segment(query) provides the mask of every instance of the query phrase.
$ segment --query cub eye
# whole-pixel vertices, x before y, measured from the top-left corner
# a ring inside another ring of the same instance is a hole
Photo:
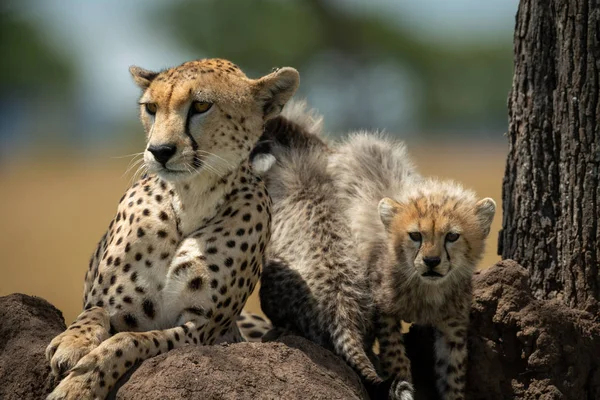
[[[155,115],[157,111],[157,105],[154,103],[146,103],[145,106],[146,111],[151,115]]]
[[[420,232],[410,232],[409,235],[410,239],[416,242],[420,242],[422,240],[422,236]]]
[[[192,113],[197,114],[205,113],[206,112],[212,107],[212,103],[196,101],[192,103]]]
[[[460,236],[460,234],[451,232],[449,232],[446,236],[446,241],[449,242],[455,242]]]

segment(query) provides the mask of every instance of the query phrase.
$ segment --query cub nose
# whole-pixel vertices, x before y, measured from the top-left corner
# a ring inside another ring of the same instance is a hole
[[[156,161],[164,165],[166,164],[171,157],[175,154],[176,150],[176,145],[172,144],[165,144],[156,146],[152,145],[148,147],[148,151],[152,153]]]
[[[432,269],[439,265],[441,261],[440,257],[425,257],[424,256],[423,261],[428,268]]]

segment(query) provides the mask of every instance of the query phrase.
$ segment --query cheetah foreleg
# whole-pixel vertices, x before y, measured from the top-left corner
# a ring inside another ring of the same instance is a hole
[[[94,307],[83,311],[69,327],[68,329],[54,338],[46,349],[46,358],[50,363],[52,372],[56,377],[60,377],[73,367],[85,356],[98,346],[109,337],[110,322],[108,313],[104,308],[98,307]]]
[[[436,326],[437,330],[435,344],[435,358],[436,362],[435,366],[437,378],[437,387],[442,399],[447,400],[459,400],[464,399],[464,393],[466,378],[466,365],[467,353],[466,342],[468,319],[452,319]]]
[[[120,377],[124,375],[134,364],[168,351],[192,343],[201,343],[200,336],[204,337],[207,326],[206,322],[198,323],[188,322],[180,326],[165,330],[142,332],[120,332],[105,341],[80,360],[48,397],[46,400],[105,399]]]
[[[412,400],[414,395],[410,365],[410,361],[406,354],[400,322],[397,318],[385,315],[381,315],[378,320],[377,329],[377,335],[380,350],[379,357],[383,375],[389,379],[394,379],[389,392],[389,398],[395,400]]]

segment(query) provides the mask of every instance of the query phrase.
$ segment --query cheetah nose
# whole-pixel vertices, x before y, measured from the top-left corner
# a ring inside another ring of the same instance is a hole
[[[148,147],[148,151],[152,153],[156,161],[160,163],[164,166],[168,161],[176,152],[176,145],[172,144],[165,144],[156,146],[152,145]]]
[[[441,261],[440,257],[425,257],[424,256],[423,261],[428,268],[432,269],[439,265]]]

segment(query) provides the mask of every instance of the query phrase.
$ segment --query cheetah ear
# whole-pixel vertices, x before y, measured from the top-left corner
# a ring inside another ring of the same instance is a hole
[[[378,205],[378,209],[379,215],[384,226],[388,230],[394,218],[401,208],[401,204],[390,198],[383,198]]]
[[[156,77],[160,73],[151,71],[135,66],[130,66],[129,70],[136,84],[143,90],[147,89],[151,83]]]
[[[277,70],[272,73],[261,78],[256,81],[256,99],[262,106],[265,120],[269,120],[279,115],[283,107],[296,91],[299,85],[299,75],[298,71],[290,67],[285,67]]]
[[[475,210],[476,215],[479,220],[485,236],[486,238],[490,231],[491,224],[495,215],[496,205],[493,199],[489,198],[484,198],[476,203]]]

